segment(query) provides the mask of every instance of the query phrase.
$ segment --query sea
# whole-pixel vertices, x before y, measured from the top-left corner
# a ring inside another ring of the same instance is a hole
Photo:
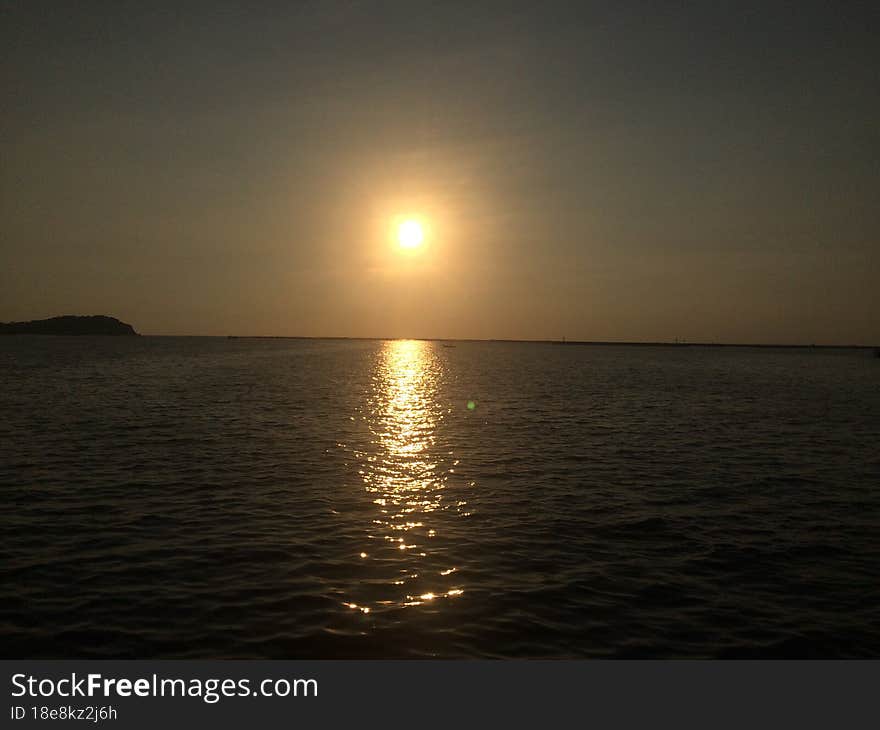
[[[880,657],[880,360],[868,349],[591,345],[547,343],[217,338],[8,336],[0,338],[0,653],[5,658],[848,658]]]

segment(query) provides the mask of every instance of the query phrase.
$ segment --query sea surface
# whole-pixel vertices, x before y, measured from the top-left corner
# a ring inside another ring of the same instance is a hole
[[[597,346],[522,343],[127,337],[0,337],[0,653],[5,658],[187,658],[880,657],[880,362],[870,350]]]

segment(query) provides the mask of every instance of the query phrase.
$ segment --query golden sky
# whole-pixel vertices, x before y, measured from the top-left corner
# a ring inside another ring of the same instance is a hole
[[[0,173],[0,321],[105,312],[151,334],[272,335],[838,343],[878,343],[878,174],[880,169],[876,45],[864,17],[806,2],[795,15],[778,2],[667,8],[650,14],[636,4],[432,3],[191,3],[85,3],[67,6],[18,1],[4,4],[0,34],[6,100],[0,113],[4,152]],[[421,220],[425,240],[418,250],[402,251],[396,229],[405,217]]]

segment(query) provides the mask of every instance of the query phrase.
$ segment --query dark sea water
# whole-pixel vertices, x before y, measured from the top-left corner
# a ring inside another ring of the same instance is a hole
[[[191,338],[0,337],[0,534],[0,647],[5,658],[35,657],[879,657],[880,649],[880,362],[865,350],[578,346],[544,344],[270,340]]]

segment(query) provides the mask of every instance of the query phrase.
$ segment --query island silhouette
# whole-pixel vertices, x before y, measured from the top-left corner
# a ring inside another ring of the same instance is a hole
[[[21,322],[0,323],[0,335],[15,335],[20,334],[43,335],[92,335],[135,336],[139,334],[134,330],[133,326],[110,316],[100,315],[81,316],[75,315],[65,315],[46,319]]]

